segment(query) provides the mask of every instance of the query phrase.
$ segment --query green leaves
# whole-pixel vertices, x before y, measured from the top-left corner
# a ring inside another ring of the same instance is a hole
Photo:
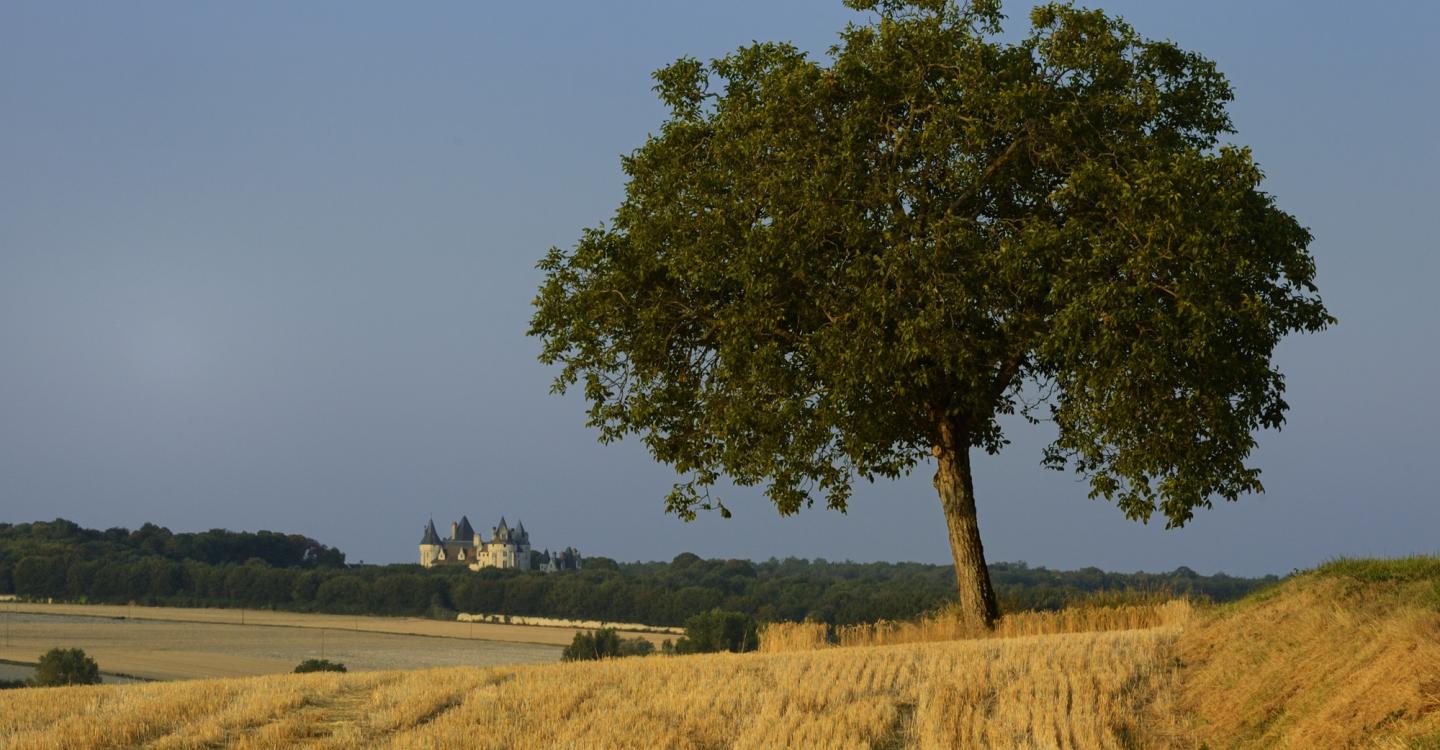
[[[624,160],[626,196],[609,225],[586,230],[573,250],[549,252],[530,333],[542,339],[541,361],[561,365],[554,389],[582,387],[602,441],[632,434],[685,477],[667,499],[667,509],[686,518],[705,508],[729,512],[707,492],[722,475],[741,485],[763,485],[782,514],[821,500],[843,511],[855,478],[898,477],[929,453],[943,420],[958,425],[972,445],[994,451],[1006,444],[996,416],[1015,411],[1019,389],[1037,383],[1061,432],[1044,462],[1077,470],[1131,518],[1146,520],[1158,509],[1172,525],[1184,524],[1196,507],[1261,489],[1257,470],[1246,465],[1256,429],[1283,423],[1283,380],[1269,362],[1275,345],[1287,332],[1319,330],[1332,322],[1315,293],[1308,233],[1259,189],[1261,175],[1247,150],[1220,146],[1231,89],[1210,61],[1166,43],[1148,41],[1105,13],[1053,4],[1032,13],[1033,33],[1017,43],[998,40],[999,8],[988,3],[852,2],[878,19],[847,28],[829,60],[817,63],[787,44],[758,43],[706,64],[687,57],[656,73],[657,91],[672,113],[657,134]]]
[[[1160,509],[1171,526],[1181,525],[1214,497],[1230,500],[1262,489],[1258,471],[1243,463],[1255,445],[1252,431],[1284,423],[1283,378],[1270,364],[1271,351],[1286,332],[1320,330],[1332,321],[1313,292],[1313,264],[1304,250],[1310,235],[1258,189],[1260,174],[1245,150],[1226,148],[1212,154],[1185,148],[1120,165],[1089,165],[1057,196],[1066,208],[1067,232],[1089,244],[1088,251],[1069,254],[1067,273],[1052,285],[1052,329],[1036,350],[1038,369],[1060,386],[1052,415],[1061,432],[1045,460],[1057,469],[1069,461],[1091,480],[1092,496],[1115,500],[1128,517],[1144,520]]]

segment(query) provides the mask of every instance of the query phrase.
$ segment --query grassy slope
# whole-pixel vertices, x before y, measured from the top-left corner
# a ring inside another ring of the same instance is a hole
[[[1295,577],[1234,604],[1216,608],[1186,630],[1176,646],[1184,668],[1179,705],[1195,720],[1197,735],[1212,748],[1326,748],[1359,747],[1440,748],[1440,558],[1417,557],[1399,560],[1341,560]]]
[[[1332,748],[1355,747],[1440,748],[1440,559],[1416,558],[1396,561],[1341,561],[1301,575],[1235,604],[1214,608],[1187,624],[1123,631],[814,650],[787,653],[658,658],[550,666],[304,676],[0,693],[0,745],[19,747],[221,746],[436,747],[475,741],[489,747],[1023,747]]]

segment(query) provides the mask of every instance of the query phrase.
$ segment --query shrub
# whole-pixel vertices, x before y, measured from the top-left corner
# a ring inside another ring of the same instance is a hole
[[[307,659],[295,667],[294,673],[329,672],[348,672],[344,664],[322,659]]]
[[[644,638],[621,638],[613,628],[603,628],[592,633],[586,632],[577,632],[571,644],[563,650],[562,661],[575,661],[634,656],[645,656],[654,652],[654,645]]]
[[[78,648],[71,649],[53,648],[40,657],[32,684],[39,687],[73,685],[99,684],[101,680],[97,663],[87,656],[83,650]]]
[[[655,652],[655,648],[654,644],[643,638],[636,638],[620,639],[620,649],[618,655],[623,657],[634,656],[646,656]]]
[[[676,642],[674,649],[676,653],[702,653],[723,651],[738,652],[755,651],[759,646],[758,623],[754,618],[744,613],[716,609],[696,615],[688,619],[685,624],[685,635]]]

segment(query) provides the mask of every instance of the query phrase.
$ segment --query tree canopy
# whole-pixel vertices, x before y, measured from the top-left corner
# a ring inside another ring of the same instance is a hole
[[[1308,231],[1261,189],[1262,173],[1248,149],[1228,144],[1230,87],[1213,62],[1170,43],[1146,40],[1120,19],[1066,4],[1036,7],[1027,36],[1007,42],[998,3],[939,0],[851,0],[869,19],[847,27],[824,61],[783,43],[756,43],[706,63],[686,57],[654,74],[669,116],[645,144],[623,159],[626,195],[609,224],[585,230],[574,249],[549,251],[530,332],[543,340],[541,361],[560,365],[556,390],[581,385],[602,441],[638,434],[655,458],[683,473],[666,506],[686,519],[701,509],[729,510],[708,491],[722,475],[743,486],[761,485],[783,515],[820,500],[843,511],[855,480],[901,476],[933,456],[963,602],[986,621],[996,614],[975,521],[969,450],[999,451],[1006,441],[1000,419],[1017,412],[1058,427],[1043,464],[1076,471],[1130,519],[1187,523],[1195,509],[1264,489],[1250,458],[1257,428],[1280,428],[1287,408],[1271,352],[1289,331],[1318,331],[1332,322],[1316,292]]]
[[[102,682],[97,663],[85,653],[83,649],[76,648],[66,649],[57,647],[49,650],[42,655],[37,663],[35,675],[32,680],[33,686],[44,687],[98,684]]]

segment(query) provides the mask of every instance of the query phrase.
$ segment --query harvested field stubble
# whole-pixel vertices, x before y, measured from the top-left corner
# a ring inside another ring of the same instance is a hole
[[[0,744],[14,748],[123,747],[150,741],[161,747],[457,747],[482,739],[485,747],[711,748],[724,747],[1118,748],[1132,746],[1156,711],[1152,697],[1167,692],[1174,675],[1169,654],[1174,628],[1135,631],[839,649],[786,653],[628,659],[559,665],[482,669],[457,668],[355,675],[315,675],[42,691],[10,691],[0,698]]]
[[[1195,612],[1185,603],[1137,608],[1082,608],[1058,615],[1008,618],[994,638],[923,642],[953,633],[942,620],[854,629],[841,642],[909,640],[896,645],[833,646],[822,626],[773,626],[764,635],[765,653],[635,658],[555,665],[289,676],[203,682],[0,691],[0,748],[370,747],[767,748],[1409,748],[1440,747],[1440,579],[1428,559],[1394,564],[1348,563],[1299,576],[1239,603]],[[1098,632],[1014,635],[1085,627],[1120,628]]]

